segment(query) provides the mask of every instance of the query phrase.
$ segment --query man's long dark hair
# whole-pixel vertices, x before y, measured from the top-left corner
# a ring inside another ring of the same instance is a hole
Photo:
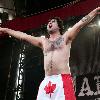
[[[49,21],[53,19],[57,20],[58,25],[61,36],[63,33],[63,28],[64,30],[63,22],[60,17],[54,17],[51,19],[49,19]]]

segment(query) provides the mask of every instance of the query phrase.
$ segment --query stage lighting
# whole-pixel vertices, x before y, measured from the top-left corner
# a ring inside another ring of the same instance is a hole
[[[45,36],[43,35],[39,36],[45,38]]]
[[[72,29],[70,26],[68,29],[68,31]]]
[[[98,24],[100,27],[100,21],[99,19]]]

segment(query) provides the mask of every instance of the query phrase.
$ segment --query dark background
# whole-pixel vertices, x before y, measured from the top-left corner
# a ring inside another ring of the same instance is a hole
[[[37,14],[42,13],[48,11],[52,9],[55,9],[63,7],[67,5],[68,4],[70,4],[74,1],[78,1],[76,0],[42,0],[44,1],[40,0],[14,0],[15,8],[17,17],[18,16],[28,16]],[[81,2],[85,0],[79,0]]]

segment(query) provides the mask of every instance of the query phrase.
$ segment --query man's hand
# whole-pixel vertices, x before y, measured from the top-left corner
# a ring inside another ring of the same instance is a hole
[[[7,28],[4,28],[0,27],[0,32],[5,32]]]
[[[95,9],[88,14],[90,16],[94,16],[94,17],[98,14],[100,14],[100,7],[99,7]]]
[[[5,28],[0,27],[0,35],[3,35],[4,33]]]

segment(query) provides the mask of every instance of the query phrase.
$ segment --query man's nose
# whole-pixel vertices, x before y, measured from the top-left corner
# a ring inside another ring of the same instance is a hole
[[[48,23],[51,24],[52,24],[52,22]]]

